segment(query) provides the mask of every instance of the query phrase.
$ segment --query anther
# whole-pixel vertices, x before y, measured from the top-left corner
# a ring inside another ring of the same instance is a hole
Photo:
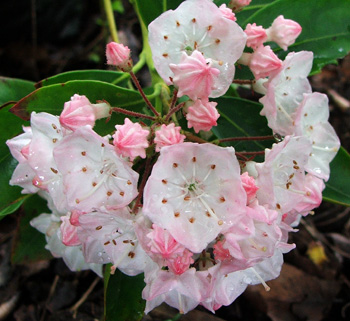
[[[98,226],[97,225],[96,230],[101,230],[102,228],[101,224],[100,226]]]

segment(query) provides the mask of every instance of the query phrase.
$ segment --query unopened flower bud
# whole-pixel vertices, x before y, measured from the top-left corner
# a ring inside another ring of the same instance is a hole
[[[254,24],[247,24],[245,31],[245,32],[247,36],[247,41],[246,45],[251,48],[256,49],[261,45],[267,40],[267,36],[266,31],[262,26],[257,26],[256,23],[252,23]]]
[[[229,7],[232,8],[232,11],[237,12],[243,9],[244,7],[249,5],[251,1],[252,0],[231,0],[229,4]]]
[[[219,8],[222,13],[224,17],[230,20],[235,21],[237,20],[234,13],[233,13],[231,9],[226,6],[226,4],[222,4]]]
[[[296,22],[292,20],[283,18],[283,15],[279,15],[273,22],[270,28],[266,30],[268,36],[267,41],[273,41],[277,43],[283,50],[287,50],[289,46],[293,44],[302,31],[302,27]]]
[[[119,70],[126,72],[130,71],[132,67],[132,61],[130,55],[130,49],[122,44],[117,43],[113,42],[107,43],[106,50],[107,64],[116,66]]]
[[[276,55],[269,46],[265,46],[261,45],[257,49],[252,55],[250,60],[249,67],[253,73],[256,79],[267,77],[274,71],[282,67],[282,62]]]

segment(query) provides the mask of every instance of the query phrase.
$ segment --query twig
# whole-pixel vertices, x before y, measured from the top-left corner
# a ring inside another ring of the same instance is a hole
[[[96,277],[95,279],[84,294],[83,293],[82,297],[68,310],[73,313],[74,319],[76,316],[76,314],[79,307],[84,303],[95,287],[100,280],[100,277]]]
[[[171,116],[179,110],[185,105],[185,102],[183,102],[174,107],[170,109],[165,119],[166,122],[168,122]]]
[[[116,107],[112,107],[112,111],[115,112],[117,112],[128,115],[129,116],[135,117],[148,119],[154,121],[155,121],[155,117],[147,115],[140,113],[127,110],[122,108]]]
[[[46,307],[52,298],[58,283],[59,279],[59,275],[55,275],[54,281],[53,282],[50,288],[49,294],[47,299],[45,303],[45,308],[41,316],[40,321],[44,321],[46,317]]]
[[[217,140],[220,142],[218,143],[233,141],[246,141],[253,140],[251,141],[266,140],[274,140],[274,136],[270,135],[271,136],[260,136],[242,137],[230,137]]]
[[[129,73],[134,83],[147,105],[151,110],[158,118],[159,114],[154,107],[145,94],[135,74],[131,71]]]

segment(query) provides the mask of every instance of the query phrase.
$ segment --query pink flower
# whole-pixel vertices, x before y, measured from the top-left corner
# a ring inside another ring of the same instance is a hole
[[[101,118],[109,116],[110,107],[107,103],[93,104],[92,105],[86,96],[82,96],[75,94],[70,100],[64,104],[64,108],[61,114],[59,119],[62,126],[73,131],[82,126],[88,125],[94,128],[95,120]]]
[[[129,164],[118,156],[113,147],[108,141],[97,134],[89,126],[79,128],[73,133],[63,138],[54,150],[54,158],[56,162],[58,171],[61,173],[64,187],[64,194],[67,200],[69,207],[75,209],[86,212],[96,209],[108,208],[108,210],[121,208],[129,204],[138,194],[137,189],[138,174],[130,168]]]
[[[187,271],[190,267],[190,265],[194,263],[194,261],[192,257],[193,253],[185,249],[181,256],[177,256],[177,257],[173,259],[168,261],[168,266],[171,272],[172,271],[174,274],[178,275],[182,274]]]
[[[188,123],[188,127],[192,129],[192,126],[197,134],[200,130],[209,131],[212,127],[217,125],[217,119],[221,116],[218,112],[215,107],[218,104],[215,102],[211,102],[203,100],[198,99],[189,107],[186,116]]]
[[[71,224],[69,215],[66,215],[61,217],[62,225],[61,223],[60,227],[62,238],[62,243],[67,246],[76,246],[81,244],[77,232],[77,227]]]
[[[281,135],[292,135],[295,130],[296,113],[299,106],[304,97],[304,93],[311,93],[311,87],[307,78],[312,66],[313,56],[312,52],[303,51],[296,53],[289,53],[282,64],[282,68],[275,71],[269,76],[269,80],[264,85],[267,90],[266,95],[259,100],[264,106],[260,114],[266,116],[268,122],[268,126],[275,132]]]
[[[117,43],[113,42],[107,43],[106,50],[107,64],[112,65],[114,65],[119,69],[125,72],[127,72],[131,70],[132,66],[132,62],[130,56],[130,49],[122,44]]]
[[[251,1],[252,0],[231,0],[229,4],[233,11],[239,11],[243,9],[244,7],[249,5]]]
[[[173,78],[172,78],[174,85],[178,87],[178,96],[188,95],[192,100],[203,99],[207,99],[211,94],[220,72],[217,68],[212,67],[212,63],[210,59],[206,60],[199,51],[195,50],[190,57],[187,53],[183,53],[179,64],[170,64],[169,66],[174,74]]]
[[[330,173],[329,163],[333,160],[340,146],[340,141],[334,129],[328,121],[329,115],[328,97],[324,94],[315,92],[311,94],[304,94],[304,98],[298,108],[296,116],[296,123],[295,134],[308,137],[312,145],[312,151],[310,155],[308,163],[305,168],[310,173],[322,179],[328,180]]]
[[[253,53],[250,60],[249,67],[253,73],[255,78],[258,79],[267,77],[273,72],[280,69],[282,65],[282,61],[275,55],[270,46],[266,46],[260,45]]]
[[[156,151],[159,152],[162,147],[171,145],[181,143],[185,140],[185,135],[180,134],[181,127],[177,126],[176,125],[176,128],[174,123],[172,123],[168,125],[163,124],[155,133],[155,137],[154,141],[156,144]]]
[[[218,7],[210,0],[193,0],[189,1],[183,1],[176,10],[170,10],[165,12],[152,22],[149,26],[149,41],[156,70],[168,85],[172,84],[172,80],[174,74],[170,67],[170,64],[179,65],[184,53],[190,56],[196,50],[203,54],[204,59],[210,62],[212,68],[218,69],[220,73],[217,78],[211,91],[210,97],[218,97],[224,94],[232,82],[235,71],[235,63],[242,54],[245,46],[246,39],[246,35],[236,22],[226,18]]]
[[[242,184],[243,188],[244,188],[247,194],[247,202],[249,205],[249,202],[253,200],[256,196],[256,192],[257,192],[259,188],[256,186],[255,181],[253,177],[249,176],[248,172],[244,172],[241,176]]]
[[[237,20],[234,13],[233,13],[231,9],[226,6],[226,4],[222,4],[219,8],[222,13],[224,17],[230,20],[235,21]]]
[[[273,41],[277,43],[283,50],[287,50],[288,46],[292,45],[300,34],[302,30],[301,26],[296,22],[292,20],[284,18],[283,15],[279,15],[273,22],[270,28],[266,30],[268,37],[267,41]]]
[[[162,148],[158,159],[146,184],[143,197],[144,201],[143,214],[149,218],[156,224],[169,232],[175,240],[194,253],[200,253],[211,242],[217,237],[219,233],[229,225],[234,224],[245,214],[246,194],[242,186],[240,176],[240,168],[232,147],[223,148],[210,144],[183,143]]]
[[[267,41],[267,37],[266,30],[261,26],[257,26],[256,23],[250,24],[249,22],[246,27],[245,32],[247,36],[247,46],[253,48],[254,50],[256,49],[266,41]]]
[[[113,142],[116,151],[120,154],[125,157],[130,157],[131,160],[138,156],[145,159],[146,155],[145,149],[149,146],[147,138],[149,134],[149,130],[143,129],[139,123],[132,123],[129,118],[125,118],[124,125],[116,125],[116,131],[112,138],[114,138]]]

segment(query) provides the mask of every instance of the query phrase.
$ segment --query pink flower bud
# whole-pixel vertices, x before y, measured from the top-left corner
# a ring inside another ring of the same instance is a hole
[[[124,119],[124,125],[116,125],[116,131],[112,138],[114,138],[113,143],[117,152],[125,157],[130,157],[131,161],[132,160],[139,155],[142,159],[146,157],[145,149],[149,146],[147,138],[149,134],[149,130],[142,129],[141,125],[138,123],[133,123],[127,118]]]
[[[237,12],[243,9],[243,7],[248,6],[250,4],[251,0],[231,0],[229,4],[229,7],[231,7],[233,11]]]
[[[231,9],[226,6],[226,4],[222,4],[219,8],[219,9],[222,13],[224,17],[230,20],[235,21],[237,20],[234,13],[233,13]]]
[[[218,112],[215,107],[217,104],[216,102],[212,102],[199,100],[196,100],[193,105],[188,108],[188,112],[186,116],[188,123],[188,127],[192,129],[192,126],[197,134],[200,130],[208,131],[211,130],[212,127],[217,125],[217,119],[221,116]]]
[[[127,72],[131,70],[132,66],[132,62],[130,56],[130,49],[122,44],[117,43],[113,42],[107,43],[106,50],[107,64],[111,65],[115,65],[116,67],[122,71],[126,71]]]
[[[257,192],[259,188],[256,186],[255,181],[253,177],[249,176],[248,172],[245,172],[241,175],[242,185],[247,194],[247,203],[249,204],[250,201],[256,197],[256,192]]]
[[[267,40],[267,36],[266,31],[262,26],[257,26],[256,23],[252,23],[254,24],[247,24],[245,31],[245,32],[247,36],[247,41],[246,45],[251,48],[256,49],[261,45]]]
[[[59,119],[62,126],[73,131],[82,126],[89,125],[92,127],[95,125],[95,120],[96,120],[94,112],[92,105],[86,96],[82,96],[75,94],[69,101],[64,104],[64,108],[61,114]]]
[[[206,60],[199,50],[195,50],[190,57],[185,53],[183,53],[179,64],[170,64],[169,66],[174,74],[173,81],[174,85],[178,87],[178,96],[188,95],[192,100],[203,99],[207,99],[210,95],[215,86],[213,85],[217,82],[220,71],[216,68],[212,67],[211,59]]]
[[[296,22],[292,20],[283,18],[283,15],[279,15],[273,22],[270,28],[266,30],[268,37],[267,41],[273,41],[277,43],[283,50],[287,50],[289,46],[293,44],[302,31],[302,27]]]
[[[159,152],[162,147],[171,145],[181,143],[185,140],[185,135],[180,134],[181,127],[177,126],[176,125],[176,128],[174,123],[172,123],[168,125],[163,124],[160,128],[160,129],[155,132],[155,137],[154,141],[156,144],[156,151]]]
[[[270,75],[273,71],[277,70],[282,67],[282,62],[275,54],[269,46],[265,46],[261,45],[257,49],[252,55],[250,60],[249,67],[253,73],[256,79],[264,78]]]

